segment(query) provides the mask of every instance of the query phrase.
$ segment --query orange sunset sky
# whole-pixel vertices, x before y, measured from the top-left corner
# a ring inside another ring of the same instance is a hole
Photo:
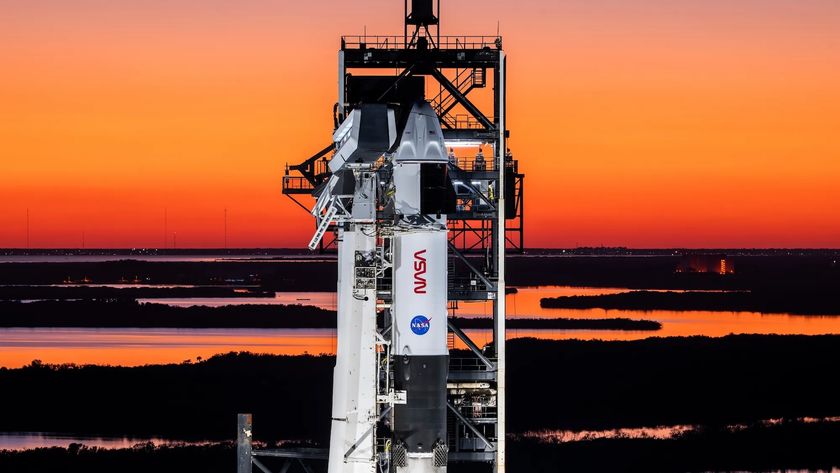
[[[532,247],[604,245],[639,247],[840,247],[840,3],[835,0],[576,0],[560,1],[442,0],[442,34],[495,34],[498,20],[509,58],[509,143],[527,176],[527,245]],[[228,208],[229,247],[303,247],[314,229],[311,218],[280,193],[284,163],[302,160],[329,143],[336,90],[336,57],[340,34],[401,34],[403,3],[392,0],[317,1],[219,0],[4,0],[0,12],[0,247],[25,247],[28,208],[31,247],[79,247],[84,234],[85,247],[162,247],[166,208],[169,237],[176,232],[178,247],[222,247],[225,212]]]

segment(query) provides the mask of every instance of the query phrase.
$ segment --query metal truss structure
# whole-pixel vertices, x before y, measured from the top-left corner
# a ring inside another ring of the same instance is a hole
[[[506,249],[524,251],[524,175],[506,145],[509,132],[506,126],[506,59],[500,36],[440,36],[437,13],[430,22],[413,19],[406,0],[405,30],[403,36],[343,36],[338,57],[338,100],[334,108],[336,128],[360,102],[405,103],[421,94],[437,114],[447,147],[477,149],[479,153],[469,157],[450,155],[449,172],[455,185],[456,211],[447,215],[449,247],[448,298],[451,310],[457,309],[459,301],[488,301],[492,302],[494,323],[492,343],[481,347],[455,324],[448,323],[450,349],[461,348],[459,355],[450,357],[447,385],[448,429],[448,462],[488,462],[500,473],[505,471],[505,300],[504,265]],[[300,198],[319,194],[330,178],[329,163],[336,150],[335,144],[330,144],[299,164],[287,165],[283,179],[283,193],[305,210],[311,211]],[[323,252],[337,239],[338,228],[327,220],[322,232],[333,238],[317,239]],[[259,465],[257,455],[248,448],[247,455],[240,453],[240,462]],[[478,91],[492,86],[491,99],[473,101]],[[390,272],[376,280],[376,288],[390,288]],[[386,438],[376,444],[384,450]],[[480,150],[489,150],[487,158]],[[393,301],[382,300],[386,306]]]

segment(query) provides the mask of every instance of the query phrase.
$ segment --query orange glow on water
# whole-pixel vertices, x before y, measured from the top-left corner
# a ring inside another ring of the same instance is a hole
[[[0,367],[20,367],[38,358],[46,363],[108,364],[130,366],[164,363],[177,363],[234,351],[288,355],[334,353],[336,348],[335,329],[111,329],[15,328],[0,330]],[[662,329],[657,331],[583,330],[539,330],[507,328],[508,339],[529,337],[555,340],[572,339],[595,340],[635,340],[651,337],[698,336],[722,337],[731,334],[798,334],[805,335],[840,334],[840,317],[798,316],[744,312],[678,311],[648,311],[545,309],[539,307],[539,298],[578,295],[612,294],[628,291],[620,288],[586,288],[557,286],[519,287],[519,292],[508,296],[508,320],[531,317],[575,318],[582,319],[622,318],[656,320],[662,324]],[[285,295],[291,301],[307,298],[312,304],[335,308],[334,293],[290,293]],[[489,303],[461,303],[457,316],[489,316],[492,307]],[[492,342],[492,330],[465,330],[479,346]],[[456,348],[467,348],[456,339]],[[180,305],[180,301],[170,301]]]
[[[492,34],[499,19],[509,58],[509,116],[512,149],[528,176],[527,246],[620,245],[642,247],[838,246],[840,242],[840,185],[840,31],[836,26],[840,4],[826,0],[803,2],[669,2],[664,0],[589,2],[505,2],[493,0],[477,11],[470,2],[443,2],[443,33]],[[312,230],[311,218],[279,194],[282,164],[305,159],[329,141],[339,34],[401,31],[399,3],[370,0],[366,9],[338,8],[339,1],[207,3],[187,0],[173,2],[13,1],[5,2],[0,20],[0,200],[0,246],[26,246],[26,208],[30,209],[31,246],[126,247],[163,246],[222,247],[225,207],[228,211],[229,246],[304,246]]]
[[[172,329],[52,329],[3,329],[3,339],[0,343],[0,367],[20,367],[37,359],[50,364],[62,364],[66,363],[135,366],[150,364],[180,363],[187,360],[197,361],[198,357],[205,359],[217,354],[238,351],[284,355],[335,353],[335,330],[308,330],[304,329],[282,330],[261,329],[255,330],[230,329],[206,330]]]

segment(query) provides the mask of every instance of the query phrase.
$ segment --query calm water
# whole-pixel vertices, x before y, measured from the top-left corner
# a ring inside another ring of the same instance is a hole
[[[686,433],[694,431],[703,426],[696,425],[669,425],[665,426],[608,429],[606,430],[545,430],[531,431],[515,435],[517,438],[534,439],[548,443],[561,443],[601,439],[631,438],[636,439],[670,439]],[[832,417],[818,418],[807,417],[794,420],[805,425],[820,422],[828,422],[833,423],[840,422],[840,417]],[[777,425],[787,420],[778,418],[763,420],[756,423],[766,426]],[[725,426],[727,430],[734,431],[743,430],[751,427],[746,424],[734,424]],[[792,421],[788,418],[787,422]]]
[[[175,363],[232,351],[246,351],[275,354],[335,353],[335,329],[89,329],[17,328],[0,330],[0,366],[20,367],[37,358],[47,363],[108,364],[132,366],[159,363]],[[840,334],[840,317],[794,316],[783,314],[764,314],[748,312],[676,311],[636,311],[589,309],[544,309],[539,306],[539,298],[574,295],[612,294],[629,291],[621,288],[597,288],[553,286],[519,288],[519,293],[508,295],[508,318],[527,317],[604,318],[654,319],[664,325],[660,331],[551,330],[508,329],[508,338],[634,340],[654,336],[688,336],[695,335],[718,336],[749,333],[768,334]],[[314,305],[331,310],[335,310],[335,293],[286,292],[277,294],[275,298],[253,298],[215,299],[211,298],[150,300],[180,305],[211,305],[257,303],[294,304]],[[492,307],[489,302],[462,303],[456,314],[462,316],[489,316]],[[468,334],[479,344],[490,343],[492,336],[491,330],[468,330]]]
[[[577,318],[588,319],[621,318],[654,320],[662,324],[662,330],[652,332],[585,330],[556,330],[540,331],[520,329],[508,329],[509,338],[528,337],[559,339],[571,339],[633,340],[655,336],[686,336],[701,335],[717,337],[732,334],[840,334],[840,316],[795,316],[787,314],[765,314],[754,312],[690,311],[656,311],[587,309],[548,309],[539,307],[540,299],[546,297],[585,295],[615,294],[630,291],[622,288],[585,288],[561,286],[541,286],[537,287],[520,287],[517,294],[507,295],[508,319],[537,317],[542,318]],[[488,302],[469,303],[461,303],[458,315],[490,316],[493,306]],[[490,342],[489,332],[486,337],[477,341]]]
[[[97,437],[38,432],[0,432],[0,450],[20,450],[49,447],[66,447],[73,443],[94,447],[113,449],[128,448],[138,444],[153,443],[157,445],[177,444],[204,445],[218,443],[210,441],[192,441],[186,442],[168,439],[156,438],[116,437]],[[670,439],[700,428],[696,425],[668,425],[649,427],[623,428],[600,430],[540,430],[511,435],[515,439],[534,439],[547,443],[563,443],[602,439],[630,438],[637,439]],[[801,418],[796,421],[801,423],[832,422],[840,422],[840,417],[828,417],[826,418]],[[735,431],[749,428],[747,424],[734,424],[726,427],[730,430]],[[781,423],[784,419],[770,419],[759,422],[767,426]]]
[[[38,359],[46,363],[109,364],[114,365],[135,366],[147,364],[172,363],[211,357],[215,354],[237,351],[277,354],[335,353],[335,329],[146,329],[124,328],[113,329],[57,328],[12,328],[0,330],[0,366],[19,367]]]

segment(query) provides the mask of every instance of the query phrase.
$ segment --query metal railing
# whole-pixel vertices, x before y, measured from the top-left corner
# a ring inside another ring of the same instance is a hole
[[[468,69],[460,69],[452,82],[461,93],[465,95],[474,87],[484,87],[484,74],[482,69],[472,68]],[[449,93],[446,89],[442,89],[438,95],[433,98],[430,103],[440,118],[444,116],[458,103],[456,97]]]
[[[450,371],[491,371],[483,361],[476,357],[450,357],[449,362],[449,367]],[[489,358],[491,362],[495,363],[495,359]]]
[[[448,114],[442,118],[442,122],[446,124],[451,129],[485,129],[484,125],[471,115],[467,114],[458,114],[456,115]],[[494,121],[494,117],[486,117],[492,122]]]
[[[463,416],[471,421],[475,424],[481,424],[492,423],[497,417],[497,409],[495,405],[491,404],[496,399],[485,398],[473,400],[464,400],[453,405]]]
[[[379,49],[392,50],[405,49],[410,38],[400,35],[346,35],[341,38],[343,49]],[[442,36],[434,39],[440,43],[436,45],[438,49],[447,50],[472,50],[488,48],[495,49],[501,49],[503,37],[495,35],[459,35],[457,36]]]
[[[486,156],[478,161],[476,164],[476,157],[456,157],[454,164],[456,164],[459,169],[466,171],[493,171],[497,168],[495,156]]]
[[[282,186],[284,192],[291,190],[310,191],[314,189],[314,186],[305,177],[299,176],[283,176]]]

